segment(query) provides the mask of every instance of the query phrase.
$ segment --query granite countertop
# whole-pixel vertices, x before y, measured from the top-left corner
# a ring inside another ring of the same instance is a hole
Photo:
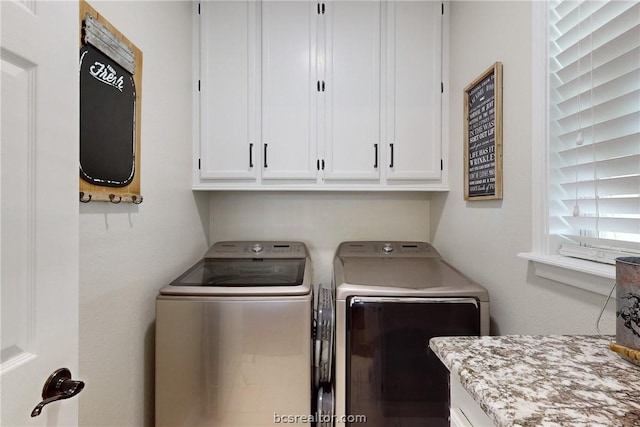
[[[431,339],[430,347],[439,358],[490,418],[498,426],[640,426],[640,366],[636,366],[609,350],[610,336],[486,336],[482,337],[440,337]]]

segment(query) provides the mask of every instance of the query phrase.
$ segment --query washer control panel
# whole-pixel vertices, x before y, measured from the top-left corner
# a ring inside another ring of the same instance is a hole
[[[205,258],[305,258],[309,255],[305,244],[301,242],[275,241],[225,241],[221,242],[217,242],[205,253]]]

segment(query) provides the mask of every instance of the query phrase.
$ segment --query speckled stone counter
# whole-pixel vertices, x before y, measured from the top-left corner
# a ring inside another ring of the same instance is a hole
[[[432,338],[429,346],[482,409],[497,426],[640,426],[640,368],[624,360],[607,348],[612,337],[584,336],[500,336],[496,337],[446,337]]]

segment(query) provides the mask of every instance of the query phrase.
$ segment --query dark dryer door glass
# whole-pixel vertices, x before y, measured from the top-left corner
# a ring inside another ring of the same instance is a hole
[[[367,425],[388,427],[439,426],[449,426],[449,372],[428,347],[429,339],[438,336],[479,335],[480,327],[479,309],[476,300],[471,298],[418,298],[352,297],[348,300],[347,321],[347,348],[346,413],[356,419],[360,415],[366,415]]]

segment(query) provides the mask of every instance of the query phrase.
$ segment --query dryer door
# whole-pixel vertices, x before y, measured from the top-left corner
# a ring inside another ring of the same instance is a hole
[[[471,298],[403,298],[381,297],[352,297],[347,300],[346,415],[365,415],[368,423],[379,426],[403,425],[410,426],[449,426],[449,371],[429,349],[429,339],[436,336],[453,335],[480,335],[480,313],[477,301]]]

